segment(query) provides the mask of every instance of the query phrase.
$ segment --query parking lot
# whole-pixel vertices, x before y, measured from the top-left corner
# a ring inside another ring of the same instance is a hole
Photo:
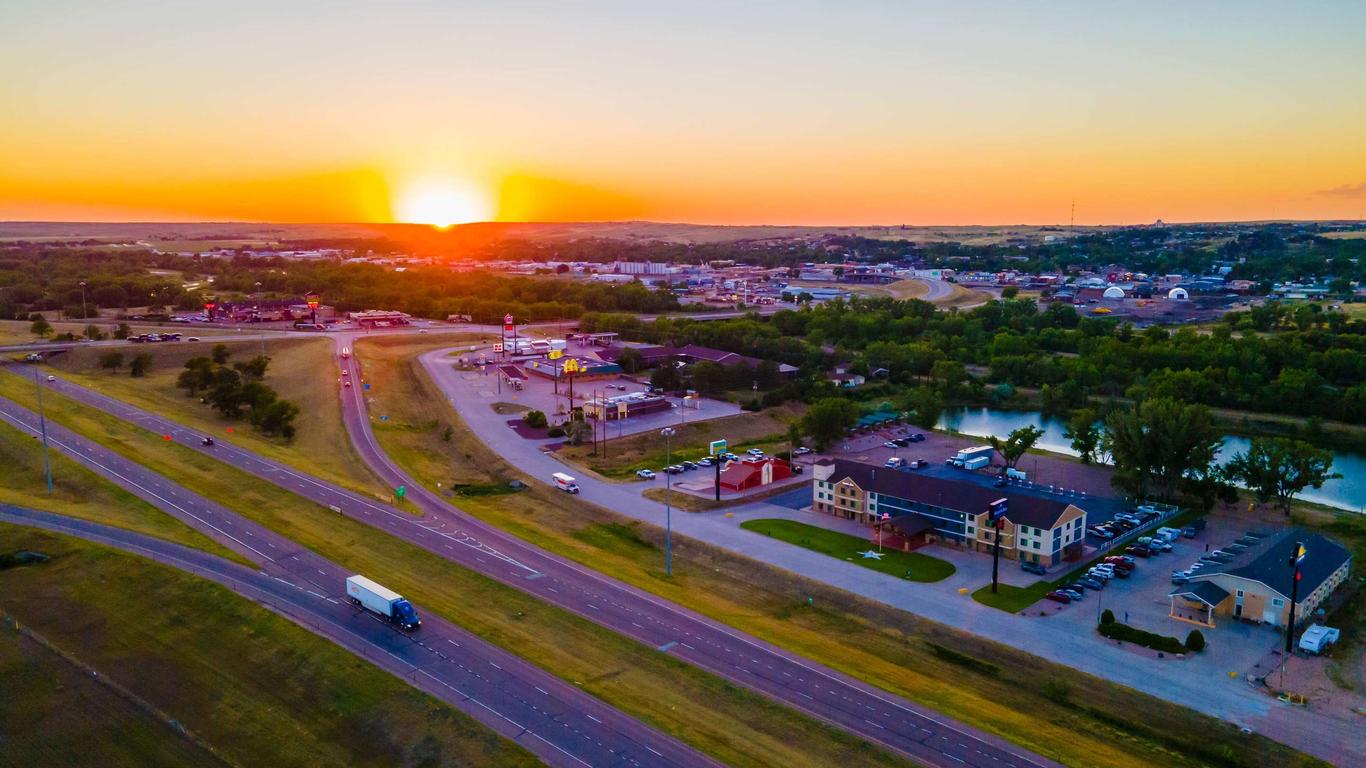
[[[1200,629],[1209,644],[1203,653],[1188,656],[1186,662],[1242,674],[1253,668],[1277,643],[1282,635],[1274,628],[1234,620],[1224,616],[1215,617],[1215,628],[1202,627],[1170,617],[1169,593],[1173,588],[1172,571],[1185,569],[1209,549],[1216,549],[1240,537],[1248,527],[1248,523],[1231,518],[1207,517],[1207,527],[1193,539],[1179,538],[1172,544],[1172,550],[1146,558],[1135,558],[1135,569],[1129,578],[1112,578],[1102,590],[1085,590],[1082,601],[1065,604],[1042,600],[1025,611],[1028,616],[1074,625],[1078,635],[1093,637],[1097,643],[1113,643],[1094,632],[1102,611],[1109,608],[1117,620],[1147,631],[1184,640],[1191,630]],[[1156,652],[1131,646],[1141,655],[1156,657]]]

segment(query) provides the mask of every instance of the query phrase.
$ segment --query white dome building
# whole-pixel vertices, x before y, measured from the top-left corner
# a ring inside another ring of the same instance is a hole
[[[1186,289],[1179,287],[1175,287],[1168,292],[1167,297],[1169,300],[1176,301],[1184,301],[1189,300],[1189,295]]]
[[[1116,286],[1110,286],[1103,291],[1102,298],[1109,299],[1123,299],[1125,295],[1124,290]]]

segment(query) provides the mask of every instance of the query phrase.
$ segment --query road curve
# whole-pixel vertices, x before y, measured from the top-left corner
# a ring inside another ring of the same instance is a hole
[[[553,766],[719,766],[719,762],[611,707],[574,686],[418,607],[424,625],[415,633],[402,633],[348,602],[342,585],[351,571],[317,555],[286,538],[180,486],[132,461],[49,420],[46,429],[52,447],[262,567],[259,572],[190,548],[116,528],[13,507],[0,507],[0,520],[31,524],[125,548],[218,582],[278,612],[476,718]],[[0,398],[0,418],[29,434],[38,433],[38,416],[7,399]]]
[[[948,768],[1036,768],[1058,765],[1010,743],[640,590],[550,553],[464,513],[407,476],[379,447],[370,428],[361,386],[342,388],[343,416],[354,445],[368,465],[386,484],[407,486],[407,500],[426,514],[416,517],[223,441],[204,449],[197,432],[165,418],[60,378],[46,386],[289,490],[497,580],[690,663],[926,765]],[[355,358],[341,362],[355,383],[362,380]],[[337,336],[337,346],[350,345],[354,339]]]

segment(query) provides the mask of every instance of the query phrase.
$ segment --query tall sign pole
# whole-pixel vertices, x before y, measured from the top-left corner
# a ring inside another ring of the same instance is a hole
[[[42,386],[39,380],[39,373],[36,364],[33,369],[37,398],[38,411],[40,422],[40,431],[42,439],[44,454],[44,469],[48,496],[51,496],[53,489],[53,482],[51,469],[49,445],[46,428],[42,397]]]
[[[1289,607],[1289,617],[1286,632],[1285,656],[1288,657],[1293,652],[1293,642],[1295,623],[1295,612],[1298,595],[1298,588],[1301,577],[1301,564],[1307,552],[1302,542],[1296,542],[1288,564],[1293,569],[1293,575],[1291,595],[1291,603]]]
[[[506,358],[507,344],[507,340],[510,334],[512,335],[514,347],[513,352],[516,353],[515,344],[516,340],[514,318],[510,313],[504,315],[503,322],[502,335],[504,354]]]
[[[998,588],[999,561],[1001,546],[1001,537],[1008,506],[1008,499],[1002,498],[990,503],[988,509],[989,519],[994,530],[993,539],[992,589],[993,594],[997,593]]]
[[[666,439],[666,485],[665,494],[666,516],[666,576],[671,577],[671,481],[672,474],[667,468],[672,466],[671,461],[671,438],[675,433],[674,428],[666,427],[659,433]]]

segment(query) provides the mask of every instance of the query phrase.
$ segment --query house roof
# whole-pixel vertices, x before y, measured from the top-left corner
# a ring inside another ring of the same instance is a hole
[[[1205,581],[1194,581],[1170,592],[1168,596],[1179,596],[1197,600],[1211,607],[1215,607],[1228,597],[1229,592],[1215,584]]]
[[[1298,593],[1301,598],[1312,592],[1351,558],[1351,553],[1339,543],[1320,535],[1298,528],[1289,528],[1266,534],[1258,534],[1262,539],[1234,557],[1230,562],[1222,564],[1213,563],[1192,578],[1192,582],[1208,580],[1220,574],[1243,578],[1263,583],[1283,596],[1289,597],[1292,591],[1293,571],[1289,564],[1297,542],[1303,543],[1306,554],[1300,566],[1301,578]]]
[[[834,459],[835,469],[828,482],[837,483],[847,478],[864,490],[956,510],[975,515],[986,511],[990,503],[1003,497],[1008,500],[1007,519],[1014,523],[1048,529],[1053,527],[1071,505],[1066,502],[1028,494],[1013,488],[996,488],[919,473],[900,471],[866,463]]]

